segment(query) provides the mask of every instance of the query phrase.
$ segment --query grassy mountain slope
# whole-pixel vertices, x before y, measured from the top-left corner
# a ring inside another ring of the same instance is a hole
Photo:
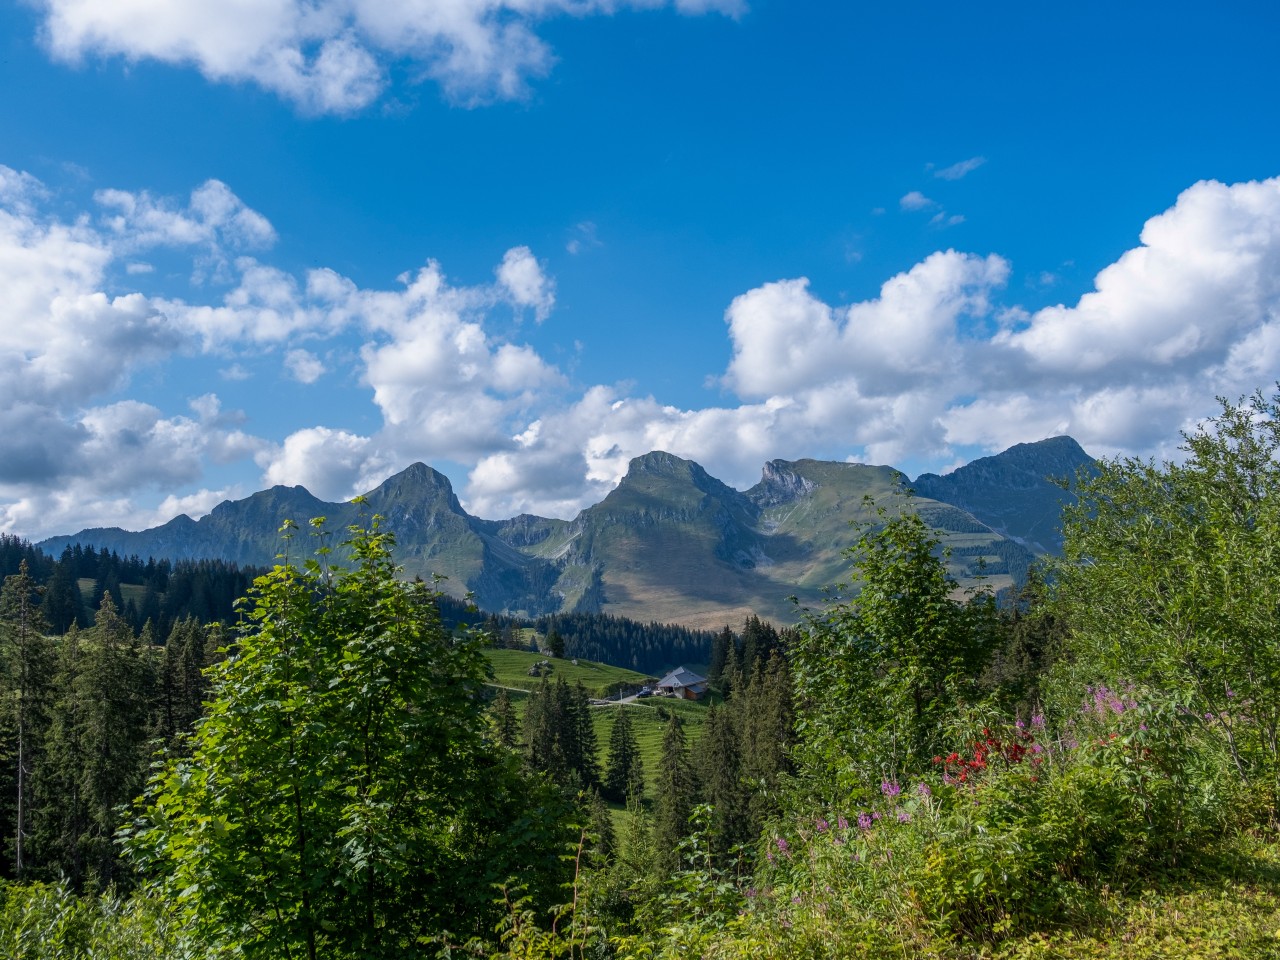
[[[224,502],[199,521],[178,517],[163,526],[138,533],[99,528],[40,544],[54,555],[74,541],[123,554],[177,559],[222,558],[244,564],[271,564],[285,546],[277,531],[287,519],[302,525],[287,547],[294,560],[309,556],[314,547],[305,521],[323,515],[336,540],[347,526],[377,513],[397,538],[397,558],[409,576],[445,576],[442,588],[457,597],[470,592],[483,609],[531,617],[553,612],[599,612],[714,629],[755,614],[783,623],[796,620],[793,594],[805,606],[821,602],[824,590],[848,573],[843,551],[858,535],[850,526],[874,519],[866,499],[921,512],[952,552],[950,573],[966,586],[985,573],[991,586],[1003,586],[1024,569],[1031,553],[992,530],[995,525],[1039,553],[1057,545],[1051,534],[1064,493],[1043,477],[1072,471],[1088,458],[1069,437],[1016,447],[942,477],[924,475],[914,483],[919,496],[909,496],[907,477],[890,467],[805,460],[768,462],[759,483],[742,493],[711,476],[698,464],[660,451],[637,458],[613,492],[569,521],[525,515],[498,521],[475,519],[463,509],[446,477],[422,463],[410,466],[369,493],[365,505],[325,503],[299,487],[275,487],[242,500]]]

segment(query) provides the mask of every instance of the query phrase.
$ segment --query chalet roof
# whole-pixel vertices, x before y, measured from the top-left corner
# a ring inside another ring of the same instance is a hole
[[[661,679],[656,686],[660,688],[665,687],[689,687],[708,682],[705,678],[681,666]]]

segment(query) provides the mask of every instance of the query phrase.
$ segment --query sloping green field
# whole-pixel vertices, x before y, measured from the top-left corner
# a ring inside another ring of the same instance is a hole
[[[696,702],[653,697],[622,705],[616,704],[593,707],[592,717],[599,749],[598,759],[602,772],[608,759],[608,744],[619,710],[628,710],[645,768],[647,799],[653,799],[652,785],[661,759],[661,744],[670,714],[676,714],[683,724],[687,743],[691,746],[699,740],[711,701]],[[528,667],[545,659],[550,661],[553,669],[548,675],[549,681],[561,676],[571,685],[581,680],[589,695],[596,697],[620,684],[641,685],[650,678],[631,670],[580,660],[576,665],[570,660],[557,659],[523,651],[491,649],[484,651],[494,667],[495,685],[522,691],[533,690],[542,680],[528,675]],[[523,720],[523,694],[515,693],[513,700],[517,715]]]
[[[551,670],[547,675],[551,680],[562,676],[570,686],[580,681],[591,697],[602,697],[624,686],[640,686],[653,678],[628,669],[582,660],[560,659],[521,650],[489,649],[485,652],[493,667],[496,685],[531,690],[539,684],[541,678],[529,675],[529,668],[545,659],[551,663]]]

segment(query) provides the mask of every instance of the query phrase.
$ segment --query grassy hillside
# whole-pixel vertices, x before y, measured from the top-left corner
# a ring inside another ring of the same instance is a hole
[[[621,709],[629,712],[645,769],[647,799],[654,799],[652,784],[660,762],[662,738],[670,715],[677,714],[684,726],[687,741],[691,746],[700,739],[711,701],[693,702],[651,697],[623,705],[614,704],[594,707],[592,717],[599,748],[598,758],[602,771],[608,758],[608,747],[613,726]],[[561,660],[523,651],[490,649],[485,654],[493,665],[496,685],[522,691],[532,690],[541,680],[527,674],[529,667],[545,659],[550,661],[553,667],[548,679],[562,677],[571,685],[581,680],[590,695],[597,696],[621,684],[640,685],[651,678],[636,672],[608,665],[579,660],[576,665],[570,660]],[[517,715],[523,720],[523,695],[517,692],[513,698]]]
[[[624,686],[640,686],[652,678],[628,669],[582,660],[559,659],[531,652],[518,650],[490,649],[484,651],[493,666],[496,684],[529,691],[538,685],[541,678],[529,675],[528,669],[546,659],[552,666],[547,676],[553,680],[561,676],[571,685],[580,681],[592,698],[605,696]]]

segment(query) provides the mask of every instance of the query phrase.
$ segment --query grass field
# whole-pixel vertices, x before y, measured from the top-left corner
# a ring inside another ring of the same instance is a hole
[[[141,605],[145,599],[146,589],[145,585],[131,584],[121,584],[120,588],[122,600],[126,602],[132,599],[136,605]],[[90,603],[98,581],[91,578],[79,578],[76,584],[86,605]],[[96,613],[96,609],[89,611],[91,617]]]
[[[544,659],[551,662],[550,678],[562,677],[571,685],[581,681],[591,697],[602,697],[624,686],[640,686],[652,678],[632,670],[584,660],[559,659],[521,650],[489,649],[484,652],[493,666],[496,684],[530,691],[540,682],[539,678],[528,674],[530,667]]]
[[[670,714],[678,715],[684,727],[687,742],[690,746],[700,739],[707,712],[714,699],[695,702],[653,697],[624,705],[618,704],[594,707],[592,717],[599,749],[598,758],[602,772],[608,758],[608,746],[613,727],[620,709],[629,712],[644,766],[647,799],[653,800],[653,783],[660,763],[662,739]],[[591,696],[623,682],[640,686],[648,677],[630,670],[581,660],[575,666],[571,660],[562,660],[522,651],[489,649],[484,652],[493,665],[496,685],[522,691],[532,690],[541,680],[527,674],[529,666],[544,659],[550,660],[553,666],[549,680],[561,676],[571,685],[581,679]],[[523,720],[523,693],[516,693],[513,699],[517,715]]]

